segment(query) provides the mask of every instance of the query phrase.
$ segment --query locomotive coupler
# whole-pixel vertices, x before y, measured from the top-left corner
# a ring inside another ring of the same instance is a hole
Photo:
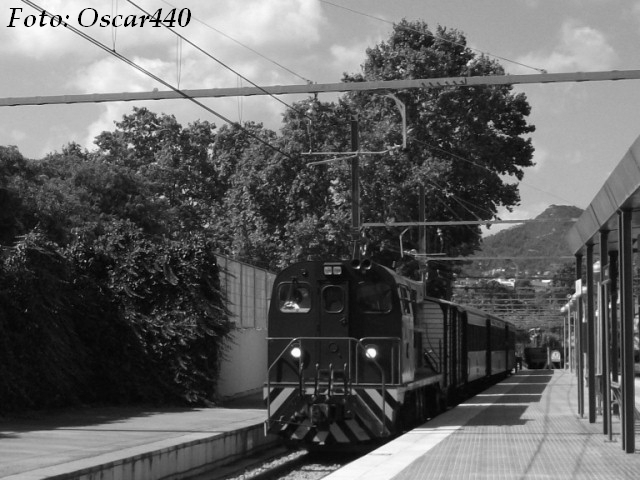
[[[314,403],[309,406],[309,415],[311,423],[318,428],[324,430],[328,429],[330,424],[352,418],[352,414],[345,404],[344,400],[340,403]]]

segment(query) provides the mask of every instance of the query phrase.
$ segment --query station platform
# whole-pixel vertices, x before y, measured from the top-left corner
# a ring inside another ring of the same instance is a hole
[[[577,402],[577,381],[575,373],[565,370],[523,370],[476,396],[326,477],[325,480],[345,480],[364,479],[368,480],[457,479],[604,479],[636,479],[640,477],[640,450],[630,454],[622,451],[619,420],[614,419],[612,440],[604,434],[600,415],[596,423],[590,424],[588,418],[579,418]],[[640,446],[638,432],[636,426],[636,446]]]
[[[28,480],[61,479],[146,480],[190,477],[205,474],[229,462],[279,443],[276,438],[264,438],[263,426],[266,414],[263,406],[239,402],[231,408],[180,409],[126,408],[90,408],[50,414],[31,414],[0,422],[0,478],[7,480]]]

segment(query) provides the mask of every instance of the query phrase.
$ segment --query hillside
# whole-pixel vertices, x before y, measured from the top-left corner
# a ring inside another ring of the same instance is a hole
[[[503,268],[512,269],[516,266],[521,274],[534,276],[547,275],[556,271],[561,265],[571,261],[566,259],[558,259],[559,256],[572,256],[565,239],[565,235],[573,225],[575,220],[582,214],[582,209],[572,206],[566,206],[552,205],[535,218],[541,221],[517,225],[484,238],[481,251],[477,253],[475,257],[514,257],[519,258],[505,265],[505,261],[495,260],[484,261],[467,270],[486,274],[491,270]],[[535,257],[530,260],[522,259],[522,257]]]
[[[582,212],[578,207],[552,205],[535,219],[540,221],[521,224],[499,232],[484,239],[482,249],[474,256],[479,259],[464,266],[454,286],[454,301],[464,304],[473,305],[512,321],[521,330],[559,334],[562,330],[563,318],[559,310],[566,302],[567,294],[572,293],[574,261],[565,241],[565,236]],[[491,259],[486,257],[507,257],[507,260]]]

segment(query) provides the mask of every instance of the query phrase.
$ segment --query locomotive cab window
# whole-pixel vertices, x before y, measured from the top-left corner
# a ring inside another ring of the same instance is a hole
[[[412,315],[411,296],[411,292],[407,286],[403,285],[399,285],[398,292],[402,308],[403,314],[408,315]]]
[[[391,311],[392,305],[392,290],[389,285],[381,283],[362,283],[357,286],[356,295],[356,300],[360,309],[368,313],[387,313]]]
[[[344,293],[343,289],[337,286],[326,286],[322,291],[322,298],[323,306],[326,312],[333,313],[340,313],[343,311],[345,302]]]
[[[279,284],[278,298],[280,311],[284,313],[305,313],[310,311],[311,305],[310,289],[308,285],[295,282],[288,282]]]

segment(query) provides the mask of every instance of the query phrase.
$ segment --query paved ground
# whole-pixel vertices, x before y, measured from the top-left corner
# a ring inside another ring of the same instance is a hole
[[[248,426],[261,424],[265,419],[265,410],[252,408],[170,409],[114,408],[93,408],[50,414],[34,414],[15,419],[0,421],[0,478],[37,469],[84,459],[90,463],[90,459],[105,454],[138,447],[144,451],[145,445],[156,445],[160,442],[176,442],[187,441],[207,435],[235,430]],[[246,406],[255,406],[252,401]]]
[[[577,416],[576,374],[566,371],[529,371],[525,370],[486,391],[455,409],[451,410],[328,477],[333,479],[402,480],[423,479],[636,479],[640,477],[640,438],[636,437],[637,453],[627,455],[621,450],[619,421],[615,423],[613,443],[602,432],[601,416],[594,425]],[[191,409],[92,408],[52,414],[34,414],[17,419],[0,421],[0,478],[84,459],[88,463],[102,455],[134,448],[142,452],[163,442],[186,442],[203,436],[230,431],[262,423],[266,415],[260,395],[228,403],[227,408]],[[636,380],[636,400],[640,408],[640,379]]]
[[[598,479],[640,479],[640,435],[636,434],[636,454],[625,454],[621,447],[619,420],[615,422],[613,442],[602,434],[601,416],[595,425],[577,416],[577,390],[575,374],[562,370],[529,371],[525,370],[486,391],[329,476],[325,480],[345,480],[364,479],[368,480],[459,479]]]

